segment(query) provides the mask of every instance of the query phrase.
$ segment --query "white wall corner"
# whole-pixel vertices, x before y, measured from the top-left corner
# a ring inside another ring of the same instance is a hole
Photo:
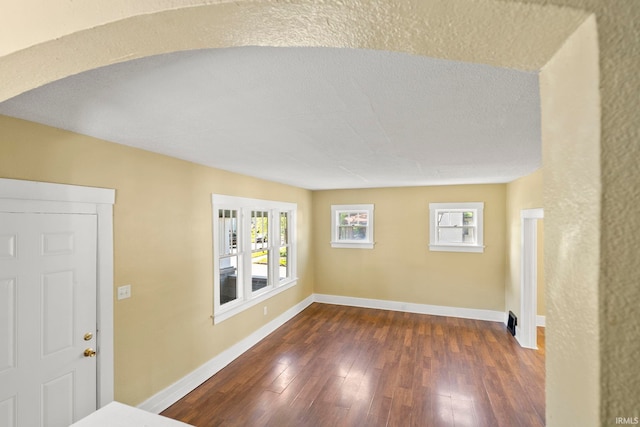
[[[515,338],[522,348],[524,348],[536,350],[538,349],[537,345],[533,346],[529,343],[525,342],[522,338],[522,334],[519,326],[516,326],[516,333]]]

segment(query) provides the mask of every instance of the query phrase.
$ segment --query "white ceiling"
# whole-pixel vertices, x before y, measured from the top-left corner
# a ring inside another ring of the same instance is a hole
[[[0,113],[226,170],[310,189],[326,189],[508,182],[534,171],[541,165],[540,111],[537,73],[388,52],[350,49],[246,47],[179,52],[131,61],[85,72],[27,92],[0,104]]]

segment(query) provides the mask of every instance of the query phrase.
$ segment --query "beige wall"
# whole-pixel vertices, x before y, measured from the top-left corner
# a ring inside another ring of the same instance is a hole
[[[0,177],[103,187],[116,189],[114,216],[115,285],[132,284],[131,299],[114,302],[115,336],[115,399],[135,406],[181,378],[311,294],[313,289],[313,275],[310,263],[311,195],[308,191],[225,172],[170,158],[23,121],[0,116]],[[298,286],[213,327],[211,319],[213,302],[211,192],[298,203]],[[268,317],[262,314],[263,305],[268,305]]]
[[[599,269],[597,281],[598,296],[586,295],[587,303],[574,307],[565,306],[570,298],[582,297],[582,284],[565,274],[553,279],[554,265],[546,268],[548,302],[552,302],[554,287],[563,308],[577,309],[568,327],[578,324],[581,328],[571,331],[562,329],[560,334],[573,334],[567,342],[554,338],[549,341],[547,372],[547,423],[551,426],[578,425],[587,418],[587,425],[614,425],[615,416],[640,416],[636,397],[640,384],[640,340],[636,339],[640,326],[637,308],[640,303],[640,269],[637,262],[640,234],[627,231],[640,228],[640,217],[631,210],[640,200],[636,183],[640,178],[640,115],[636,114],[640,108],[640,42],[640,3],[636,0],[422,0],[361,2],[357,0],[313,2],[295,0],[288,2],[253,2],[242,0],[220,6],[207,0],[146,0],[142,6],[149,14],[136,16],[133,6],[95,0],[85,9],[83,3],[64,0],[14,0],[4,2],[0,28],[8,30],[0,40],[0,100],[53,80],[94,67],[146,55],[190,48],[249,45],[292,46],[328,46],[385,49],[527,70],[539,70],[551,88],[576,88],[570,83],[584,71],[576,66],[572,76],[554,66],[544,67],[585,18],[593,13],[597,21],[597,36],[590,42],[599,46],[600,76],[588,71],[590,81],[587,103],[599,104],[591,92],[600,88],[602,104],[601,115],[572,113],[575,102],[570,95],[556,96],[555,90],[543,90],[544,135],[557,134],[552,143],[560,147],[567,143],[576,150],[567,155],[566,150],[547,154],[545,164],[545,189],[548,175],[564,174],[566,187],[592,174],[602,188],[588,190],[592,205],[602,208],[594,218],[592,211],[582,220],[598,241],[591,243],[599,258],[589,265]],[[546,251],[546,264],[562,262],[572,269],[584,262],[574,240],[553,236],[558,230],[548,224],[560,206],[579,206],[584,193],[549,188],[545,193],[545,247],[558,246],[560,262]],[[560,111],[589,126],[602,122],[600,139],[591,137],[590,144],[600,145],[600,157],[594,157],[577,169],[573,163],[584,154],[574,128],[551,118]],[[590,363],[597,360],[600,375],[588,371],[588,380],[580,377],[570,362],[585,358],[585,350]],[[118,8],[122,21],[96,27],[105,9]],[[562,312],[547,303],[547,334],[552,335],[553,317]],[[58,15],[61,8],[67,12],[61,25],[52,25],[48,17]],[[186,4],[209,4],[200,8],[179,9]],[[564,54],[565,65],[581,59]],[[591,334],[589,327],[599,329],[599,334]],[[579,413],[580,420],[570,418]]]
[[[598,55],[595,19],[591,17],[573,34],[540,74],[540,90],[542,102],[542,128],[544,176],[545,240],[545,275],[547,279],[547,304],[546,355],[547,377],[546,385],[548,424],[562,426],[600,426],[601,403],[607,391],[600,389],[601,374],[599,318],[599,295],[600,249],[599,245],[600,191],[600,177],[598,172],[600,161],[600,102],[598,82]]]
[[[507,184],[506,189],[506,240],[507,244],[505,268],[505,305],[507,311],[511,310],[520,318],[521,298],[520,288],[521,260],[521,211],[524,209],[543,208],[543,171],[540,169],[534,173]],[[538,220],[538,279],[537,283],[538,291],[538,315],[545,315],[544,290],[544,271],[543,224],[543,220]]]
[[[79,2],[64,0],[15,0],[4,2],[0,22],[0,76],[11,77],[10,84],[0,85],[0,101],[4,99],[56,79],[107,64],[176,50],[236,46],[320,46],[383,49],[527,70],[539,70],[587,15],[583,11],[495,1],[443,0],[339,0],[318,2],[306,0],[283,1],[169,0],[142,0],[133,2],[122,0],[91,0]],[[18,71],[28,68],[29,74]]]
[[[320,191],[313,192],[314,231],[315,293],[436,305],[504,311],[505,209],[505,185],[470,185],[466,186],[452,186]],[[484,202],[484,236],[486,248],[484,253],[429,252],[429,202]],[[365,204],[375,204],[375,248],[371,250],[332,248],[330,244],[331,234],[331,204]]]

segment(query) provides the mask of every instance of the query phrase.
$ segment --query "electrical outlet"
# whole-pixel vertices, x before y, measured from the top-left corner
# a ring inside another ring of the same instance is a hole
[[[124,285],[117,288],[117,299],[119,300],[126,299],[131,297],[131,285]]]
[[[267,315],[268,311],[267,306],[264,306],[264,310],[262,311],[264,311],[264,315]]]

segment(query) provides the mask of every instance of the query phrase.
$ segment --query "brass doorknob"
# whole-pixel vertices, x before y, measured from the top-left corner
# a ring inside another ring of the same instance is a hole
[[[91,348],[87,348],[84,352],[84,357],[95,357],[96,353],[96,351],[95,350]]]

